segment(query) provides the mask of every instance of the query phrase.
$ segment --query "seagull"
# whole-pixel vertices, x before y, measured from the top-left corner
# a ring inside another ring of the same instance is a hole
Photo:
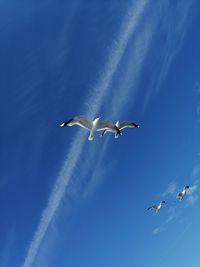
[[[185,186],[184,186],[183,190],[177,194],[177,199],[182,200],[186,195],[189,190],[189,186],[187,185]]]
[[[95,130],[96,131],[102,131],[107,130],[113,132],[118,135],[122,134],[121,133],[119,129],[110,121],[100,121],[100,117],[97,118],[92,121],[87,118],[84,116],[77,116],[67,121],[63,122],[60,126],[61,127],[77,125],[86,129],[90,131],[90,133],[88,139],[90,141],[94,139]]]
[[[165,201],[161,201],[159,204],[155,204],[151,206],[146,210],[149,210],[154,209],[156,212],[157,214],[159,212],[163,205],[164,203],[165,205]]]
[[[136,124],[130,121],[117,121],[115,125],[119,130],[121,130],[125,128],[139,128],[139,125]],[[106,132],[111,131],[109,130],[104,130],[102,134],[101,134],[102,136],[106,134]],[[118,138],[119,135],[116,131],[115,134],[115,138]],[[120,134],[121,136],[121,133]]]

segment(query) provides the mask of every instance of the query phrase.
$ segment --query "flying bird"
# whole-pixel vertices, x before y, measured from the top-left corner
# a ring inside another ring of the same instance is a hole
[[[183,190],[177,194],[177,199],[182,200],[186,195],[189,190],[189,186],[187,185],[185,186],[184,186]]]
[[[136,124],[130,121],[117,121],[115,125],[120,131],[125,128],[139,128],[139,125]],[[101,133],[102,137],[104,135],[109,131],[110,131],[109,128],[108,130],[104,130],[102,134]],[[115,134],[115,138],[118,138],[119,135],[116,131]]]
[[[159,204],[155,204],[149,207],[147,210],[152,210],[152,209],[156,211],[156,213],[159,212],[163,205],[164,203],[165,205],[165,201],[161,201]]]
[[[102,131],[107,130],[113,132],[118,135],[122,134],[121,133],[119,129],[117,128],[115,124],[110,121],[100,121],[100,117],[97,118],[92,121],[87,118],[84,116],[77,116],[65,122],[63,122],[60,126],[60,127],[71,126],[77,125],[90,131],[90,133],[88,139],[88,140],[92,140],[94,139],[94,135],[96,131]]]

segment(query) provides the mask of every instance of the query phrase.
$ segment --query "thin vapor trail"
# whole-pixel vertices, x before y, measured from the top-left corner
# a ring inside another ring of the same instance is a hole
[[[23,265],[21,266],[26,267],[31,266],[38,251],[40,245],[48,228],[48,227],[52,220],[57,210],[64,195],[67,186],[73,173],[73,171],[80,157],[82,152],[85,139],[85,136],[80,130],[75,137],[73,143],[72,141],[71,147],[68,153],[68,155],[63,166],[54,186],[49,198],[47,205],[42,214],[38,228],[34,235],[33,239],[31,243]]]
[[[103,99],[106,95],[110,86],[114,75],[117,69],[127,46],[129,40],[131,36],[138,26],[143,17],[143,14],[146,8],[148,1],[144,0],[145,1],[139,1],[134,5],[130,6],[130,11],[125,19],[119,34],[119,39],[116,41],[114,41],[109,53],[108,59],[104,68],[102,72],[101,71],[101,76],[87,102],[88,104],[88,108],[91,114],[96,115],[101,106],[99,103],[99,99]]]
[[[46,207],[43,212],[37,229],[32,240],[30,245],[22,267],[31,267],[34,261],[40,247],[42,241],[50,224],[55,216],[61,202],[65,194],[68,185],[71,179],[74,170],[82,154],[86,135],[82,135],[82,131],[79,131],[75,137],[72,143],[68,153],[67,157],[63,166],[62,167],[55,184],[51,193]],[[148,1],[138,1],[132,12],[128,17],[125,22],[119,34],[119,41],[112,46],[109,59],[102,73],[97,84],[87,102],[89,107],[86,113],[89,117],[90,116],[94,117],[100,108],[102,104],[109,87],[112,81],[113,76],[119,64],[127,45],[129,39],[134,30],[136,29],[138,24],[142,17],[145,8]]]

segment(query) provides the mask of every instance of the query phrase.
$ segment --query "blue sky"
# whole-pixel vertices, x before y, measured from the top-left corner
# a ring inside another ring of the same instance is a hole
[[[198,34],[199,16],[199,1],[159,2],[139,1],[82,1],[25,1],[3,0],[0,4],[0,31],[1,35],[0,50],[0,85],[1,89],[0,108],[1,126],[0,175],[0,207],[2,216],[0,222],[0,267],[54,267],[107,266],[199,267],[199,244],[200,146],[199,142],[200,104],[200,38]],[[124,130],[123,136],[116,140],[112,134],[108,134],[102,138],[97,134],[93,142],[87,140],[88,133],[83,129],[75,127],[61,129],[58,124],[79,114],[86,115],[92,119],[98,116],[114,121],[128,119],[140,125],[140,129]],[[174,202],[176,194],[186,183],[192,187],[191,193],[180,203]],[[166,199],[166,204],[158,215],[145,210],[148,206]]]

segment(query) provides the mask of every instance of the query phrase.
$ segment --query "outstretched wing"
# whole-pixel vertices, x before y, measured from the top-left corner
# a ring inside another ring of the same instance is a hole
[[[153,205],[151,206],[146,210],[156,209],[159,207],[157,205]]]
[[[99,121],[97,131],[102,131],[107,130],[115,133],[120,134],[120,131],[116,125],[110,121]]]
[[[182,198],[183,197],[183,193],[181,192],[180,191],[177,195],[177,198]]]
[[[126,128],[139,128],[139,125],[136,124],[130,121],[121,121],[118,123],[118,127],[120,130]]]
[[[69,120],[65,122],[60,125],[61,127],[68,126],[78,125],[79,126],[85,128],[89,130],[92,128],[92,121],[91,121],[87,118],[83,116],[76,116],[78,117],[74,117],[74,118]]]

